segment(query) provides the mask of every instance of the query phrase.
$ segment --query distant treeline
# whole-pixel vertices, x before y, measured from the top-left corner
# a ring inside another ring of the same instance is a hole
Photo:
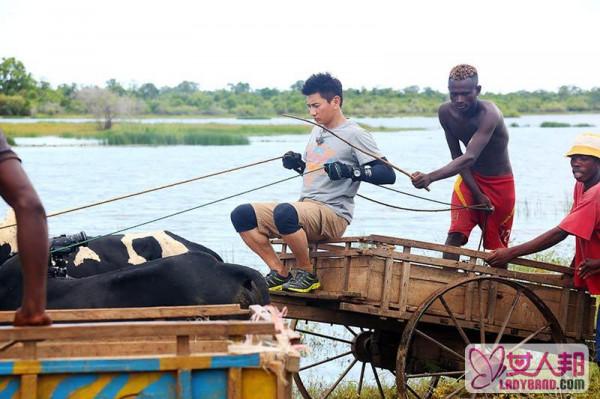
[[[230,116],[245,118],[272,117],[282,113],[302,114],[306,112],[304,98],[299,91],[304,82],[296,81],[287,91],[271,88],[253,88],[247,83],[239,82],[222,89],[209,91],[200,89],[197,83],[184,81],[174,87],[157,87],[152,83],[146,83],[136,86],[125,87],[114,79],[107,81],[104,87],[83,87],[75,83],[62,84],[55,88],[45,81],[37,81],[27,72],[23,63],[13,58],[3,58],[0,64],[0,116],[40,116],[92,114],[109,122],[103,127],[110,128],[110,120],[117,115]],[[400,90],[388,88],[360,89],[346,89],[344,96],[344,109],[347,114],[357,117],[368,116],[433,115],[441,103],[447,100],[447,94],[428,88],[412,86]],[[572,86],[562,86],[555,92],[541,90],[532,92],[522,91],[505,94],[485,93],[482,97],[496,102],[506,116],[536,113],[600,112],[600,87],[585,90]]]

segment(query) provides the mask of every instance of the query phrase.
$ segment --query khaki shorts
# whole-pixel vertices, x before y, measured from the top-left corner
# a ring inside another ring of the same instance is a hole
[[[341,237],[348,226],[348,222],[342,217],[338,215],[330,208],[326,205],[317,201],[307,200],[299,202],[293,202],[289,203],[297,210],[300,225],[304,230],[307,236],[309,242],[314,242],[327,240]],[[266,235],[271,238],[280,237],[279,233],[273,219],[273,210],[279,203],[271,202],[273,203],[253,203],[251,204],[255,211],[257,220],[258,229],[261,233]]]

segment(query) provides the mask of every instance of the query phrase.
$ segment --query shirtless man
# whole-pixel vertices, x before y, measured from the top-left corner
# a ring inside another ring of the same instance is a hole
[[[0,196],[14,209],[17,223],[17,242],[23,270],[23,296],[21,306],[16,312],[14,320],[14,326],[37,325],[48,325],[52,323],[49,317],[45,312],[46,302],[46,288],[48,257],[49,252],[48,241],[48,235],[45,211],[41,202],[20,163],[19,159],[10,147],[1,129],[0,130]]]
[[[483,246],[487,249],[507,248],[513,220],[515,198],[512,171],[507,149],[508,133],[501,112],[494,103],[478,99],[481,90],[476,69],[469,65],[461,64],[452,69],[449,76],[450,101],[441,105],[438,114],[453,160],[445,166],[430,173],[414,172],[413,177],[413,185],[417,188],[426,188],[433,182],[460,174],[455,184],[452,199],[451,224],[445,245],[460,246],[466,244],[471,231],[477,224],[482,228]],[[480,204],[489,211],[469,209],[467,207]],[[456,255],[445,254],[446,258],[457,259]],[[460,143],[466,147],[463,154]]]

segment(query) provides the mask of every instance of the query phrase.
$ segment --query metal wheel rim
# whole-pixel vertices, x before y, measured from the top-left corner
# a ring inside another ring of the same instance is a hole
[[[345,377],[349,371],[359,363],[361,363],[361,374],[359,379],[359,383],[357,389],[358,396],[364,387],[362,383],[363,382],[367,367],[367,363],[370,365],[371,372],[374,374],[377,385],[381,398],[385,399],[385,396],[376,369],[383,370],[379,368],[375,368],[370,362],[361,362],[355,358],[351,364],[345,371],[340,379],[333,384],[335,386],[329,392],[325,392],[326,395],[318,398],[311,396],[303,382],[299,372],[294,374],[293,377],[294,381],[299,392],[304,399],[326,399],[330,394],[334,392],[337,387]],[[292,329],[297,330],[298,322],[301,320],[294,319],[290,326]],[[350,329],[350,327],[359,328],[359,327],[336,324],[336,325],[345,327],[346,329]],[[361,328],[360,331],[354,332],[357,333],[368,331]],[[350,353],[349,355],[354,356]]]

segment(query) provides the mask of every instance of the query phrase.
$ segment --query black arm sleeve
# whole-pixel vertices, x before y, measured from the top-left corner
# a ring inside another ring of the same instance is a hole
[[[367,176],[364,172],[361,180],[374,184],[378,185],[383,184],[394,184],[396,180],[396,175],[392,167],[379,160],[375,160],[361,166],[361,168],[364,171],[365,166],[370,166],[371,170],[371,176]]]

